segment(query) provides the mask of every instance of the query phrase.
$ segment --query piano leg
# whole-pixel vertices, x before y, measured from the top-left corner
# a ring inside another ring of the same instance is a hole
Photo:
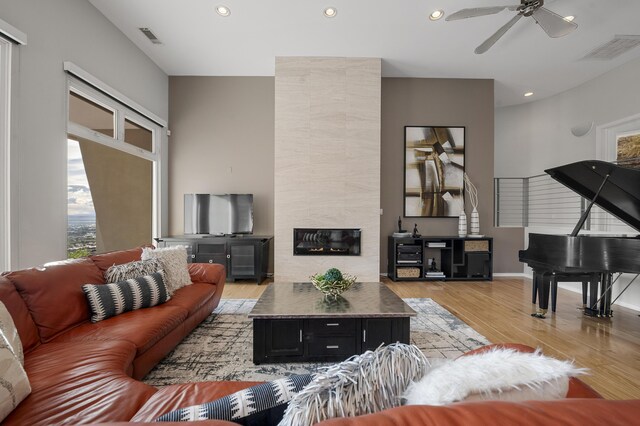
[[[550,280],[551,299],[552,305],[552,312],[556,312],[557,293],[558,289],[558,278],[556,274],[552,273]]]
[[[532,290],[532,304],[535,305],[537,300],[538,283],[536,278],[537,274],[535,270],[533,271]]]
[[[601,290],[600,316],[605,317],[611,317],[613,316],[611,308],[612,290],[612,273],[603,274],[603,280]]]
[[[538,318],[544,318],[548,310],[549,297],[550,281],[547,276],[548,274],[544,272],[540,272],[534,271],[534,279],[535,285],[538,291],[538,298],[539,306],[537,310],[531,315]]]
[[[583,310],[586,308],[587,304],[587,300],[588,286],[589,280],[585,279],[583,279],[582,282],[582,306]]]
[[[589,289],[589,303],[587,307],[585,307],[584,314],[588,316],[598,316],[597,300],[598,298],[598,285],[601,278],[598,276],[601,274],[594,274],[590,280]]]
[[[611,293],[612,273],[603,273],[594,275],[590,282],[589,297],[589,304],[584,311],[585,315],[595,317],[612,317],[611,302]],[[600,285],[598,287],[598,280]]]

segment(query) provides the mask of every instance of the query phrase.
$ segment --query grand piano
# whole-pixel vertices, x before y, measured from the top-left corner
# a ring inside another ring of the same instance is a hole
[[[590,202],[570,235],[529,234],[529,247],[519,252],[519,260],[529,265],[533,271],[533,304],[538,297],[538,308],[532,315],[543,319],[548,309],[550,289],[552,298],[552,310],[555,311],[558,281],[582,282],[584,312],[587,316],[612,317],[611,302],[613,274],[618,273],[640,274],[640,236],[592,235],[578,235],[584,224],[593,205],[597,205],[640,232],[640,170],[625,167],[602,161],[588,160],[545,170],[551,177],[579,194]],[[589,288],[589,301],[587,304],[587,288]]]

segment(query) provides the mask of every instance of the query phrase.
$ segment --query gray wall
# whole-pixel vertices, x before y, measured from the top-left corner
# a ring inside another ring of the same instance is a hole
[[[494,80],[388,78],[382,78],[382,164],[381,205],[384,214],[381,218],[381,272],[387,272],[387,236],[397,229],[397,218],[403,214],[403,179],[404,125],[465,126],[465,168],[473,183],[478,187],[479,197],[480,233],[494,237],[494,272],[509,273],[523,270],[517,258],[517,250],[523,248],[523,229],[493,228],[494,125]],[[411,230],[416,222],[422,235],[457,235],[457,218],[408,218],[403,220],[403,228]],[[467,200],[467,216],[471,213]]]
[[[273,210],[274,142],[274,77],[170,77],[170,84],[170,188],[170,234],[183,233],[182,197],[185,192],[253,192],[256,196],[255,226],[257,233],[273,234],[274,214]],[[402,214],[403,127],[408,124],[467,125],[467,169],[480,191],[481,232],[494,237],[496,253],[494,267],[496,272],[522,272],[522,266],[517,260],[517,250],[523,248],[523,229],[492,229],[492,222],[494,153],[493,140],[493,83],[489,80],[419,79],[382,78],[381,206],[385,210],[381,220],[380,271],[386,272],[386,236],[393,232],[398,216]],[[417,223],[422,234],[457,234],[456,219],[418,219]],[[412,227],[413,219],[405,219],[405,224]]]
[[[579,138],[572,135],[570,129],[575,126],[592,121],[598,126],[635,115],[640,113],[640,89],[638,85],[638,77],[640,73],[640,58],[600,76],[577,87],[552,97],[516,106],[496,109],[496,177],[515,177],[528,176],[542,173],[547,168],[584,159],[592,159],[596,157],[596,133],[595,129],[585,136]]]
[[[183,194],[188,193],[254,193],[254,234],[273,235],[274,227],[274,77],[171,77],[169,81],[170,91],[170,118],[169,127],[172,132],[169,142],[169,200],[170,210],[169,235],[183,234]]]
[[[66,147],[66,76],[63,70],[63,61],[71,61],[162,118],[168,119],[168,78],[162,71],[96,9],[87,0],[65,0],[47,1],[25,0],[0,0],[0,18],[28,35],[28,45],[19,47],[15,57],[17,76],[14,87],[15,102],[12,106],[15,120],[12,132],[12,235],[15,242],[12,255],[12,269],[22,268],[66,257],[67,160]]]

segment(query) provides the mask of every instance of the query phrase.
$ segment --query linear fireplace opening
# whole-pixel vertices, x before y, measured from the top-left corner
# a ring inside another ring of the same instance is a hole
[[[294,228],[293,237],[293,255],[319,255],[342,256],[359,256],[361,248],[361,229],[343,228]]]

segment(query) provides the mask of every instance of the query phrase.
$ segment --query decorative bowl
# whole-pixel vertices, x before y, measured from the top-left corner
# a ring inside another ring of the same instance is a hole
[[[341,280],[331,281],[327,280],[322,274],[315,274],[310,277],[310,279],[315,288],[322,292],[326,296],[334,297],[335,298],[345,291],[349,289],[354,282],[356,281],[357,277],[343,274]]]

